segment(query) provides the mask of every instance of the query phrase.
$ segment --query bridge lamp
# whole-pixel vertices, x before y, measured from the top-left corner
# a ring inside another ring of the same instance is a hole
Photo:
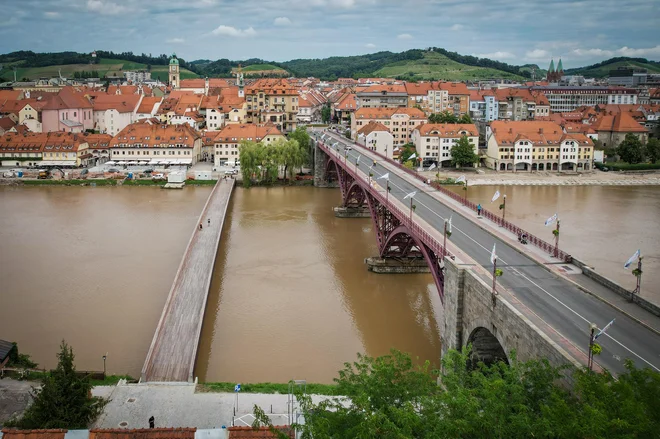
[[[595,332],[597,328],[597,326],[595,323],[591,323],[589,327],[590,331],[590,337],[588,353],[588,366],[589,370],[592,370],[593,366],[593,348],[595,337]]]

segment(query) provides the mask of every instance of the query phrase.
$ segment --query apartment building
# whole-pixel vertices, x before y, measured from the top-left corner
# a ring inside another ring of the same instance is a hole
[[[406,107],[408,104],[408,96],[405,85],[401,84],[375,84],[364,88],[360,88],[356,89],[356,102],[358,108],[395,108]]]
[[[245,87],[245,94],[247,107],[246,112],[246,122],[256,124],[262,124],[269,123],[275,125],[277,129],[283,132],[290,132],[295,130],[297,122],[297,116],[299,109],[299,96],[297,90],[291,85],[287,79],[259,79],[252,84]]]
[[[600,113],[590,120],[589,126],[597,133],[598,139],[602,143],[603,147],[618,147],[620,143],[624,140],[627,134],[632,134],[639,138],[642,143],[646,143],[648,139],[649,129],[635,119],[630,112],[623,111],[616,113],[609,111]]]
[[[393,144],[394,138],[386,126],[378,122],[372,121],[360,128],[357,133],[357,143],[361,144],[373,151],[385,156],[393,160],[394,148]]]
[[[533,92],[540,92],[544,94],[549,102],[551,112],[571,112],[582,106],[594,106],[600,104],[637,104],[637,90],[629,88],[597,86],[569,86],[547,85],[545,86],[534,86],[529,89]]]
[[[155,123],[153,119],[148,119],[131,124],[126,127],[115,136],[110,143],[110,159],[114,162],[134,162],[142,164],[160,164],[193,165],[199,161],[201,153],[201,135],[186,124],[172,125],[161,123]]]
[[[430,124],[426,123],[414,128],[411,135],[412,142],[415,146],[418,156],[423,158],[425,162],[432,161],[436,163],[438,167],[450,167],[452,158],[451,151],[452,147],[465,135],[473,148],[474,153],[478,155],[479,133],[478,128],[473,124]],[[475,163],[475,168],[479,163]]]
[[[408,107],[420,108],[428,115],[435,113],[440,113],[448,110],[449,104],[449,90],[439,88],[438,82],[423,82],[421,83],[406,83],[405,85],[408,96]]]
[[[505,88],[503,89],[497,89],[493,91],[498,103],[498,109],[497,120],[510,120],[514,121],[527,120],[533,120],[539,117],[547,117],[550,113],[550,104],[547,98],[540,92],[532,92],[528,89],[524,88]]]
[[[447,91],[448,97],[448,101],[447,110],[452,111],[456,116],[460,116],[464,114],[469,114],[469,101],[470,91],[465,83],[453,82],[439,82],[437,86],[439,90],[443,90]]]
[[[123,74],[125,79],[130,82],[135,83],[140,83],[151,80],[151,72],[143,70],[141,71],[124,71]]]
[[[133,95],[100,95],[94,98],[92,103],[93,107],[94,129],[102,133],[106,133],[113,136],[137,120],[136,114],[142,99],[142,95],[131,94]]]
[[[393,137],[393,145],[396,147],[410,142],[410,134],[415,127],[428,122],[427,117],[422,110],[415,108],[367,108],[358,108],[351,120],[351,135],[354,140],[356,138],[358,130],[372,121],[380,123],[389,129]]]
[[[583,133],[565,133],[557,123],[548,121],[493,121],[487,143],[486,166],[499,171],[529,172],[536,171],[589,171],[593,169],[593,141]]]
[[[258,124],[228,124],[215,135],[213,154],[212,158],[216,167],[222,166],[228,161],[236,161],[239,157],[239,146],[242,141],[253,141],[253,142],[269,144],[278,140],[286,140],[286,138],[278,128],[271,124],[264,125]]]
[[[44,132],[60,131],[67,132],[81,132],[89,129],[93,129],[94,124],[93,117],[93,108],[91,102],[80,93],[76,92],[72,87],[65,87],[56,95],[50,97],[42,109],[42,123]]]
[[[341,124],[346,125],[350,123],[357,108],[357,103],[356,94],[351,92],[346,92],[339,96],[335,102],[332,102],[331,113],[332,118]]]
[[[63,132],[35,133],[27,132],[19,133],[9,132],[0,137],[0,165],[5,166],[37,166],[42,165],[47,166],[70,167],[81,166],[84,156],[87,152],[89,145],[86,134]]]
[[[499,112],[499,103],[494,91],[492,90],[470,90],[470,116],[473,120],[489,122],[494,120],[498,120]]]

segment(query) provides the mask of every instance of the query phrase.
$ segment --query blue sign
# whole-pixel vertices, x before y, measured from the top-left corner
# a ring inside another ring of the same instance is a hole
[[[236,384],[234,390],[235,392],[239,392],[241,389],[241,384],[239,383],[240,384]]]

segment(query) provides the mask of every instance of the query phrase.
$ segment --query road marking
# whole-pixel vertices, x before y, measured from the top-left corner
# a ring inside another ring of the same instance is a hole
[[[521,277],[525,279],[544,293],[550,297],[587,323],[591,323],[590,321],[552,294],[543,288],[524,274],[518,271]],[[641,360],[660,373],[660,369],[632,350],[611,336],[607,332],[604,335]],[[456,226],[453,227],[477,245],[489,253],[489,250],[480,243]],[[441,215],[434,211],[419,200],[417,200],[418,203],[437,216],[441,219],[445,219]],[[498,260],[508,267],[512,267],[503,259],[498,257]],[[392,183],[397,187],[404,192],[403,188],[395,183]],[[399,178],[406,182],[404,178],[397,176]],[[449,206],[445,206],[447,209],[452,210]],[[434,200],[439,203],[442,204],[439,200]],[[499,240],[508,245],[501,239]],[[412,187],[416,187],[413,183]],[[425,193],[423,189],[421,193]],[[354,155],[349,152],[349,155]],[[341,142],[343,146],[345,144]]]

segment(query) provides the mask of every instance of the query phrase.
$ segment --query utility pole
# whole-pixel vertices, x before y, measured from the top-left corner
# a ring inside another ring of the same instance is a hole
[[[588,369],[591,371],[593,367],[593,348],[595,337],[595,331],[597,327],[597,325],[593,323],[590,326],[590,337],[588,353]]]

